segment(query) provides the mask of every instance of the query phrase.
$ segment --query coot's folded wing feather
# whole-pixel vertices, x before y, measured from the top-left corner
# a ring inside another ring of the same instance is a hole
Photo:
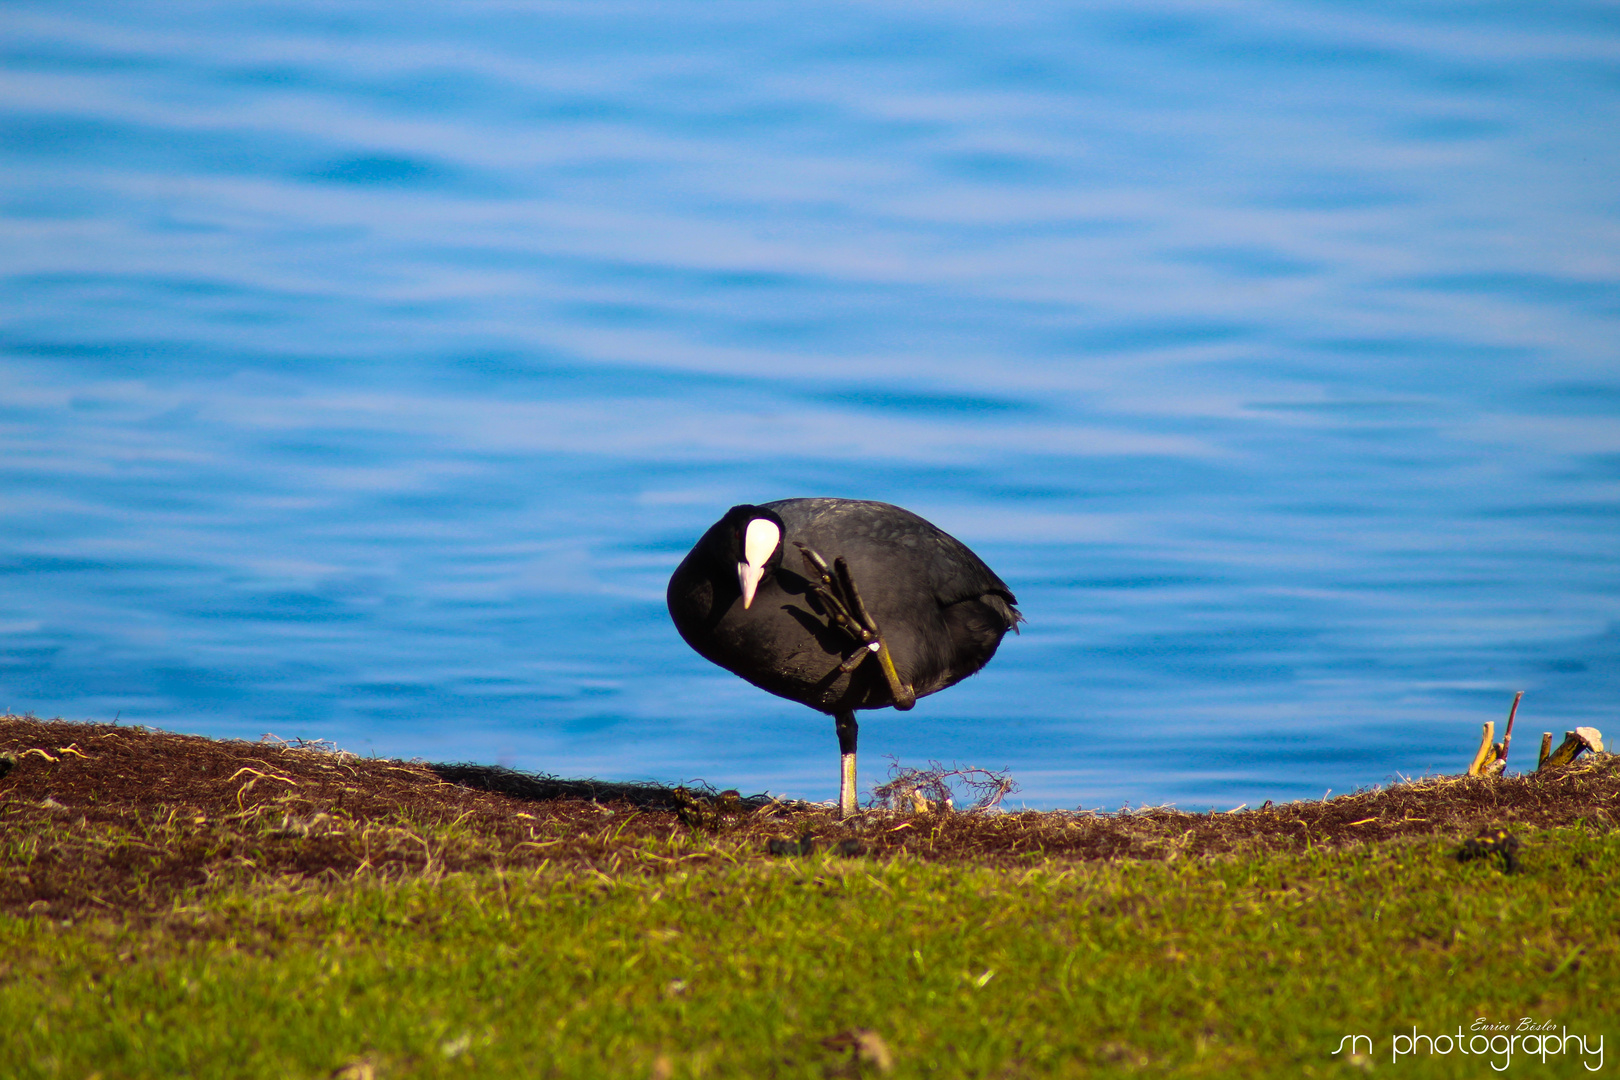
[[[877,597],[888,591],[910,597],[926,592],[941,606],[969,600],[983,600],[1002,615],[1005,627],[1013,630],[1022,617],[1016,610],[1016,599],[1008,586],[967,546],[911,511],[883,502],[813,498],[784,500],[766,505],[784,517],[790,538],[809,544],[830,560],[840,556],[867,567],[866,575],[857,578],[858,586]],[[892,565],[897,551],[912,555],[904,559],[905,573],[882,572]]]

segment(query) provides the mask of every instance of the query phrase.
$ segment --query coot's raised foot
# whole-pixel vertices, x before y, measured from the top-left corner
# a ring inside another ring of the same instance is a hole
[[[875,621],[868,612],[848,568],[847,561],[840,556],[830,569],[826,562],[813,548],[796,541],[806,566],[817,578],[812,587],[825,606],[830,620],[854,639],[858,648],[839,665],[839,671],[846,674],[855,670],[868,655],[876,655],[890,690],[895,708],[904,711],[914,707],[916,698],[913,688],[901,680],[895,668],[892,656]],[[851,713],[850,725],[855,724]]]

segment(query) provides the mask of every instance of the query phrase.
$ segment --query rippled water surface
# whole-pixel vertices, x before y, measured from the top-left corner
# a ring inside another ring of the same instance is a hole
[[[1542,729],[1614,727],[1620,679],[1620,18],[1611,4],[1174,3],[1061,4],[485,3],[52,3],[0,6],[0,706],[236,737],[326,737],[355,750],[626,778],[689,779],[825,799],[837,785],[832,721],[748,686],[690,653],[667,622],[663,584],[686,548],[730,504],[816,493],[881,499],[911,507],[971,544],[1013,586],[1030,621],[983,674],[902,714],[865,714],[864,778],[881,776],[886,756],[1011,768],[1031,805],[1221,804],[1312,795],[1465,764],[1479,731],[1522,689],[1522,766]]]

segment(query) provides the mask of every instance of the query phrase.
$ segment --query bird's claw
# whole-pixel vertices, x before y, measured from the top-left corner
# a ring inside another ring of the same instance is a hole
[[[839,670],[846,674],[853,672],[870,655],[876,652],[879,647],[879,643],[873,642],[865,646],[858,648],[839,665]]]
[[[859,647],[838,666],[841,673],[852,673],[866,658],[869,653],[877,655],[896,708],[903,711],[914,707],[916,697],[913,688],[900,679],[889,650],[874,619],[866,608],[850,573],[845,559],[838,557],[831,566],[813,548],[795,540],[807,568],[813,576],[811,586],[827,611],[830,622],[855,639]]]
[[[831,566],[813,549],[799,542],[795,542],[815,580],[810,584],[828,612],[829,621],[843,630],[864,648],[857,655],[880,642],[879,629],[866,608],[850,575],[846,561],[841,557]]]

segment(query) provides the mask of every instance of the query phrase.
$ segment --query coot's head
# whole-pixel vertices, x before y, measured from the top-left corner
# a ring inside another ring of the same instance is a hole
[[[751,606],[757,590],[764,579],[780,567],[783,555],[782,548],[785,531],[782,520],[776,512],[759,506],[741,505],[732,508],[723,520],[723,527],[736,563],[739,585],[745,610]]]

